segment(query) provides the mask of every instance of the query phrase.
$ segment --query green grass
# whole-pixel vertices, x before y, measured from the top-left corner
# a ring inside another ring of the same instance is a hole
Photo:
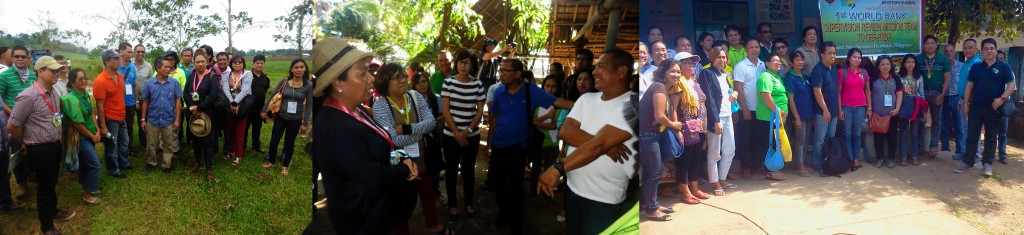
[[[158,171],[147,173],[143,170],[146,163],[144,150],[135,139],[132,144],[140,156],[130,158],[135,169],[126,171],[128,179],[119,179],[108,176],[104,167],[100,176],[101,205],[86,205],[81,198],[82,187],[62,172],[57,186],[58,208],[74,211],[79,214],[70,221],[55,223],[58,228],[70,234],[297,234],[303,230],[311,218],[311,158],[302,148],[310,139],[298,137],[295,144],[296,148],[288,176],[280,175],[280,161],[274,168],[262,169],[263,155],[248,151],[239,166],[231,166],[229,162],[222,159],[223,153],[214,153],[214,182],[206,182],[203,173],[192,174],[187,171],[194,159],[190,143],[180,143],[181,153],[173,162],[174,171],[172,175],[165,175]],[[34,183],[29,197],[15,202],[28,209],[21,214],[0,216],[3,225],[0,234],[29,234],[39,232]],[[286,74],[289,60],[268,62],[268,74]],[[261,138],[265,149],[269,148],[272,123],[263,124]],[[76,54],[62,53],[72,58],[76,66],[90,63],[89,59],[76,58]],[[101,165],[103,160],[103,144],[97,145]],[[282,76],[271,76],[273,82],[279,81]],[[284,147],[282,142],[277,151]]]

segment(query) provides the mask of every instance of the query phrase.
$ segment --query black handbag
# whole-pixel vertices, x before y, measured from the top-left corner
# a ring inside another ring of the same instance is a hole
[[[239,109],[237,113],[233,113],[231,117],[238,118],[245,118],[247,117],[255,102],[255,100],[252,95],[248,95],[243,98],[241,102],[239,102]]]

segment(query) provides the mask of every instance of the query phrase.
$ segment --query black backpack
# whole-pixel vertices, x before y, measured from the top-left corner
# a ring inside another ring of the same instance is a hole
[[[841,177],[841,175],[849,171],[852,166],[852,161],[843,154],[843,148],[836,138],[832,138],[825,146],[822,152],[824,158],[821,169],[823,174],[829,176]]]

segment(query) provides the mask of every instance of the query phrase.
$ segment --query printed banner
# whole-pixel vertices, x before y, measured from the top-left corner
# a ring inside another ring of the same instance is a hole
[[[865,56],[890,55],[898,55],[921,52],[923,25],[922,2],[917,0],[819,0],[819,4],[823,41],[832,41],[837,44],[837,57],[846,57],[848,50],[855,47],[861,50]]]

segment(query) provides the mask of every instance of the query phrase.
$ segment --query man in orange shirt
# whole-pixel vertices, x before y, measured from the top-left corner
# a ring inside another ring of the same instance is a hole
[[[118,73],[120,54],[112,50],[105,50],[102,55],[104,69],[94,81],[93,93],[96,100],[99,129],[99,134],[104,137],[105,153],[105,161],[109,175],[119,178],[127,178],[122,171],[132,168],[128,158],[128,133],[125,118],[125,78]]]

